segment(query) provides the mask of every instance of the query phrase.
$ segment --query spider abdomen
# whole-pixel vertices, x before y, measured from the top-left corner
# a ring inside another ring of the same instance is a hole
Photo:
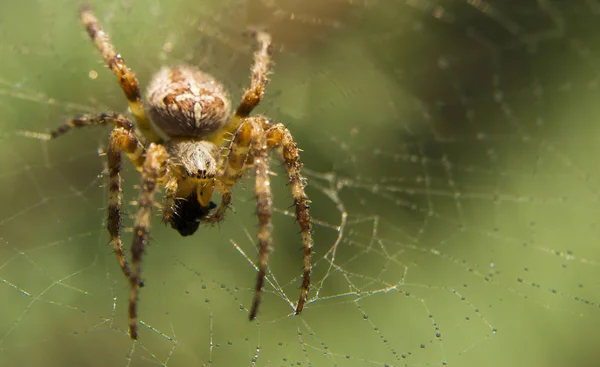
[[[219,129],[226,123],[229,117],[231,106],[229,97],[223,86],[210,75],[190,66],[184,65],[165,67],[155,74],[148,88],[147,97],[149,104],[148,110],[154,124],[170,137],[179,137],[202,138]]]

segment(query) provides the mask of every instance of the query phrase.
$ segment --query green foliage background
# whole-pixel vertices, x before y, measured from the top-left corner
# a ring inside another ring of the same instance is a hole
[[[235,210],[224,224],[183,239],[157,220],[143,265],[145,283],[140,304],[142,339],[136,344],[127,337],[127,285],[112,254],[104,226],[106,195],[103,154],[109,132],[100,130],[79,131],[49,143],[18,136],[17,130],[47,131],[71,116],[91,111],[125,110],[125,99],[78,22],[78,1],[25,1],[0,3],[0,282],[0,365],[46,366],[169,365],[393,366],[408,365],[513,366],[596,365],[599,279],[598,225],[598,8],[593,1],[328,1],[296,3],[292,1],[105,1],[90,4],[144,87],[160,65],[184,62],[196,64],[224,81],[236,102],[247,82],[253,44],[243,33],[251,25],[269,30],[276,40],[275,64],[266,99],[258,111],[286,123],[302,147],[315,223],[315,269],[311,302],[300,317],[290,316],[300,282],[301,253],[297,226],[288,210],[291,200],[282,167],[274,159],[275,251],[270,261],[271,280],[258,323],[246,321],[254,287],[255,223],[251,177],[235,190]],[[135,200],[139,177],[130,166],[124,177],[127,201]]]

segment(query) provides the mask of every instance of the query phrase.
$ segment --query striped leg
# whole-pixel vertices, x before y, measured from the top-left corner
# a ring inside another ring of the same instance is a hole
[[[172,221],[173,216],[177,215],[176,210],[176,203],[178,188],[178,182],[175,177],[169,178],[171,179],[166,180],[165,187],[165,201],[163,205],[163,209],[162,218],[163,223],[168,223]]]
[[[217,178],[217,187],[222,193],[222,203],[212,216],[207,220],[215,222],[222,220],[231,199],[231,188],[243,174],[248,166],[252,166],[255,170],[256,179],[255,192],[257,203],[257,214],[259,221],[259,231],[258,235],[259,251],[258,272],[254,298],[249,317],[252,321],[258,312],[262,297],[265,276],[267,271],[268,257],[271,250],[271,235],[272,231],[271,218],[271,210],[272,198],[268,173],[268,160],[267,143],[262,125],[263,117],[250,117],[243,120],[232,141],[227,158],[223,161],[223,165]]]
[[[121,219],[121,179],[120,175],[121,165],[121,151],[125,152],[137,168],[141,168],[145,149],[134,134],[133,125],[126,116],[116,113],[101,113],[99,114],[87,114],[73,118],[47,134],[24,132],[23,135],[48,140],[57,138],[65,134],[74,128],[113,124],[115,128],[111,132],[109,147],[107,152],[109,176],[109,196],[107,226],[113,248],[122,271],[128,278],[132,274],[126,259],[120,234]]]
[[[114,129],[111,133],[109,147],[107,154],[108,159],[109,179],[109,192],[108,213],[107,226],[113,247],[121,268],[126,277],[131,277],[131,271],[127,262],[123,247],[120,231],[122,217],[121,216],[122,192],[120,172],[121,166],[121,151],[125,152],[136,167],[141,167],[145,151],[144,147],[135,136],[132,130],[128,130],[119,127]]]
[[[206,219],[206,222],[213,223],[217,223],[223,220],[227,210],[231,202],[232,196],[231,188],[241,177],[245,171],[246,166],[249,164],[249,153],[252,136],[252,130],[255,123],[249,122],[259,120],[253,116],[244,121],[233,137],[229,147],[229,152],[227,156],[222,162],[221,172],[217,178],[215,187],[220,191],[222,196],[221,203],[211,216]]]
[[[261,101],[268,83],[269,66],[271,62],[272,48],[271,38],[270,34],[256,30],[253,34],[259,44],[259,48],[254,52],[254,63],[251,69],[251,83],[250,88],[245,91],[241,101],[230,120],[227,124],[213,141],[217,145],[221,145],[233,134],[237,131],[240,125],[244,120]]]
[[[135,76],[135,73],[127,67],[123,59],[112,44],[107,33],[102,28],[99,22],[90,9],[85,6],[81,8],[80,14],[81,20],[85,26],[88,34],[102,55],[106,64],[117,77],[120,85],[128,101],[129,107],[137,122],[138,128],[148,141],[155,142],[161,140],[151,128],[149,120],[144,110],[138,81]]]
[[[245,91],[241,102],[235,111],[235,115],[243,118],[248,116],[255,107],[259,104],[263,97],[265,88],[269,80],[267,76],[269,72],[269,64],[271,61],[272,49],[271,38],[270,34],[256,30],[253,34],[259,44],[259,48],[254,54],[254,64],[251,70],[251,85],[249,89]]]
[[[133,270],[130,278],[130,297],[129,301],[130,331],[130,336],[133,340],[138,338],[137,327],[137,304],[139,296],[139,289],[141,278],[141,260],[148,243],[148,238],[151,222],[151,211],[156,190],[159,178],[163,177],[165,173],[168,155],[167,151],[163,146],[152,143],[148,148],[142,171],[143,179],[138,208],[135,219],[132,248],[132,266]]]
[[[221,189],[221,201],[219,205],[215,211],[205,221],[209,223],[214,223],[212,224],[218,223],[224,220],[226,212],[232,200],[232,193],[228,186],[225,188]]]
[[[259,256],[257,280],[253,302],[249,317],[252,321],[257,315],[262,298],[264,283],[264,279],[266,275],[269,255],[272,249],[272,197],[268,167],[268,158],[267,143],[263,128],[258,120],[252,118],[246,120],[238,132],[238,136],[242,136],[241,141],[244,143],[249,142],[253,161],[253,167],[256,175],[255,194],[257,203],[256,212],[259,222],[258,242],[259,246]]]
[[[24,131],[19,131],[20,135],[43,140],[51,140],[59,137],[65,134],[74,128],[78,128],[92,126],[100,126],[113,124],[115,127],[119,127],[128,130],[133,130],[133,125],[129,119],[124,115],[117,113],[92,113],[86,114],[71,119],[50,132],[51,133],[43,133]]]
[[[256,317],[261,300],[269,253],[271,249],[271,231],[272,200],[268,170],[268,152],[277,147],[281,146],[283,150],[283,157],[287,170],[296,209],[296,219],[300,226],[304,252],[303,280],[301,287],[301,294],[295,311],[298,315],[303,309],[306,302],[310,284],[310,276],[312,268],[311,260],[313,243],[309,207],[310,201],[305,193],[306,180],[301,174],[302,164],[299,159],[299,150],[290,132],[283,124],[271,125],[270,121],[260,116],[253,116],[244,120],[235,135],[231,145],[229,154],[223,164],[222,173],[218,178],[219,183],[225,186],[226,191],[221,187],[222,192],[230,193],[228,189],[242,176],[247,165],[255,168],[256,184],[257,214],[259,218],[259,260],[257,281],[254,300],[250,314],[251,321]],[[225,200],[230,200],[230,195],[224,196]],[[219,209],[225,210],[226,206],[221,205]],[[216,212],[213,217],[217,216]]]
[[[310,285],[311,263],[311,259],[313,243],[311,225],[311,218],[309,212],[309,207],[310,201],[305,192],[306,180],[301,174],[302,163],[299,160],[299,150],[289,130],[282,124],[278,124],[266,131],[267,142],[269,149],[282,145],[283,151],[283,157],[287,170],[296,209],[296,219],[301,229],[301,234],[304,250],[303,281],[301,287],[301,294],[296,309],[296,315],[301,312],[307,299],[307,295]]]

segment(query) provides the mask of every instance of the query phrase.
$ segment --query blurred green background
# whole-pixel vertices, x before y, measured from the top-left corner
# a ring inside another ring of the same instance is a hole
[[[247,321],[255,281],[256,237],[252,176],[236,186],[233,209],[225,223],[183,238],[155,218],[151,243],[143,262],[144,284],[138,309],[142,323],[139,343],[127,338],[127,284],[112,253],[105,227],[107,129],[80,130],[51,142],[24,138],[17,130],[46,132],[72,116],[92,111],[126,111],[126,100],[78,21],[78,0],[28,1],[0,3],[0,204],[0,365],[5,366],[193,366],[376,366],[429,365],[490,366],[597,366],[597,327],[599,320],[600,269],[598,187],[599,8],[595,1],[434,1],[420,0],[360,1],[336,0],[124,1],[91,2],[94,11],[144,88],[160,65],[191,63],[222,79],[236,102],[247,84],[254,45],[244,32],[252,26],[270,31],[275,41],[273,74],[264,102],[256,110],[286,124],[299,142],[308,178],[315,232],[314,274],[309,303],[301,316],[292,316],[301,280],[302,251],[285,172],[277,158],[272,161],[275,214],[274,252],[271,256],[269,282],[257,322]],[[135,200],[140,177],[127,163],[124,184],[126,203]],[[131,226],[135,205],[128,205],[125,225]]]

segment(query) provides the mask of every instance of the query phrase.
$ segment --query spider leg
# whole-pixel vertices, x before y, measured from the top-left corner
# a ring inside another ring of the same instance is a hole
[[[251,81],[251,85],[249,89],[245,91],[241,102],[238,106],[234,114],[239,117],[247,117],[255,107],[259,104],[263,97],[265,88],[269,80],[267,76],[269,72],[269,64],[271,59],[272,51],[271,36],[267,32],[255,31],[253,34],[259,44],[259,48],[254,54],[254,64],[252,68]]]
[[[220,222],[224,220],[226,212],[232,200],[232,193],[228,186],[221,189],[221,201],[219,205],[215,211],[204,221],[215,224]]]
[[[219,205],[212,215],[205,220],[213,224],[222,221],[231,202],[232,196],[231,188],[242,176],[248,163],[249,153],[252,136],[251,130],[252,126],[252,122],[245,122],[256,119],[253,117],[243,121],[244,126],[240,126],[238,130],[234,135],[228,149],[229,153],[221,162],[220,173],[216,181],[216,187],[221,193],[221,201]]]
[[[163,223],[169,223],[174,215],[177,215],[176,210],[177,205],[176,204],[178,185],[177,180],[174,176],[166,181],[165,186],[165,201],[163,207],[162,219]]]
[[[133,125],[130,121],[129,118],[124,115],[116,113],[91,113],[75,117],[51,131],[50,133],[44,133],[25,131],[19,131],[20,135],[34,138],[42,140],[51,140],[59,137],[65,134],[74,128],[78,128],[90,126],[100,126],[107,125],[112,123],[115,127],[119,127],[128,130],[133,130]]]
[[[221,194],[221,202],[217,208],[205,221],[215,224],[224,220],[228,208],[232,200],[232,193],[230,188],[235,184],[244,173],[249,151],[250,140],[247,134],[236,134],[228,147],[229,153],[222,161],[222,167],[219,175],[215,183],[215,188],[219,190]],[[246,128],[240,130],[244,132]]]
[[[263,97],[268,82],[269,64],[271,63],[272,47],[270,34],[260,31],[251,32],[259,44],[259,48],[254,52],[254,63],[251,70],[251,83],[250,88],[245,91],[243,95],[242,100],[236,109],[234,114],[224,128],[220,131],[218,136],[214,141],[217,145],[221,145],[229,137],[237,131],[244,118],[248,117],[254,108],[259,104]]]
[[[268,158],[267,141],[262,127],[255,117],[244,120],[237,133],[235,138],[239,140],[238,152],[243,151],[245,147],[250,147],[253,160],[253,166],[256,177],[255,185],[256,207],[256,212],[259,222],[258,243],[259,241],[259,256],[257,280],[253,302],[249,317],[250,321],[254,319],[258,312],[262,297],[265,276],[266,276],[269,254],[271,250],[272,238],[272,195],[270,185],[270,180],[268,170]],[[237,163],[238,159],[233,161]]]
[[[301,289],[301,294],[296,309],[296,315],[301,312],[307,299],[307,295],[310,285],[311,263],[311,259],[313,243],[309,207],[310,201],[305,192],[306,180],[301,174],[302,163],[299,160],[299,150],[289,130],[282,124],[278,124],[266,131],[266,137],[269,150],[281,145],[283,149],[283,157],[287,170],[296,209],[296,219],[301,229],[301,235],[304,248],[304,255],[303,278]]]
[[[132,248],[132,266],[133,270],[129,279],[130,283],[129,315],[130,317],[130,336],[133,340],[138,338],[137,327],[137,304],[139,296],[139,292],[141,273],[141,262],[142,256],[148,243],[148,238],[150,227],[151,211],[154,198],[159,179],[165,175],[168,154],[165,148],[161,145],[152,143],[148,148],[142,171],[143,181],[135,221]]]
[[[235,134],[230,146],[227,158],[223,160],[217,180],[217,189],[222,192],[222,202],[219,208],[208,220],[215,222],[222,220],[231,199],[231,188],[243,174],[251,158],[256,177],[255,190],[257,205],[257,214],[259,222],[259,230],[258,234],[259,250],[258,272],[254,298],[249,317],[250,321],[256,317],[261,302],[265,277],[267,271],[268,257],[271,250],[271,238],[272,228],[271,221],[272,213],[271,209],[272,199],[268,169],[268,161],[267,142],[260,119],[256,117],[250,117],[243,120]]]
[[[303,281],[301,287],[301,294],[294,313],[299,314],[303,309],[306,302],[310,284],[310,276],[312,268],[311,261],[313,243],[309,207],[310,201],[305,193],[306,180],[301,174],[302,164],[299,159],[299,150],[289,130],[282,124],[272,125],[269,120],[261,116],[254,116],[243,120],[231,144],[228,157],[223,161],[220,175],[217,180],[225,188],[218,188],[223,192],[229,192],[229,188],[241,177],[247,165],[252,161],[256,175],[256,186],[257,214],[259,218],[259,259],[257,281],[254,300],[249,316],[251,320],[256,317],[261,300],[269,253],[271,249],[271,232],[272,200],[268,170],[268,152],[280,145],[283,149],[283,156],[286,166],[296,209],[296,219],[300,226],[304,252]],[[221,206],[217,211],[221,209],[225,212],[226,206]],[[216,213],[212,216],[219,218]],[[230,200],[229,196],[225,199]]]
[[[121,212],[122,192],[120,171],[121,169],[121,151],[124,151],[131,158],[134,163],[141,160],[145,151],[131,130],[127,130],[121,127],[113,129],[111,134],[109,146],[107,154],[108,159],[109,179],[109,190],[108,211],[107,228],[110,235],[113,248],[119,262],[121,268],[126,277],[131,277],[131,272],[125,256],[120,232],[121,220]]]
[[[85,114],[72,119],[47,134],[25,132],[24,135],[47,140],[58,138],[74,128],[112,124],[114,128],[111,133],[107,154],[109,175],[109,194],[107,227],[115,253],[122,271],[128,278],[132,275],[126,259],[120,234],[121,216],[121,193],[122,193],[120,172],[121,168],[121,151],[125,153],[139,170],[142,166],[145,149],[136,137],[133,130],[133,125],[126,116],[116,113],[101,113],[99,114]]]
[[[157,142],[161,140],[159,136],[152,130],[149,120],[145,112],[142,100],[138,81],[134,72],[127,67],[123,59],[111,42],[108,35],[102,28],[98,20],[89,8],[85,6],[81,8],[80,14],[81,20],[85,26],[88,34],[102,55],[106,64],[117,77],[120,85],[128,101],[129,107],[137,122],[138,128],[148,141]]]

